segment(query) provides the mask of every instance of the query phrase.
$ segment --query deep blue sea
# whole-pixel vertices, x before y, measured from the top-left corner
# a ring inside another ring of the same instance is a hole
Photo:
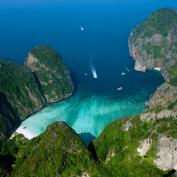
[[[39,112],[35,114],[21,124],[21,129],[25,126],[27,130],[37,135],[44,131],[49,124],[55,121],[63,120],[76,130],[87,143],[94,137],[99,135],[106,125],[118,118],[137,114],[145,110],[145,103],[157,87],[164,81],[158,72],[150,71],[145,73],[134,71],[134,63],[129,54],[128,47],[128,37],[132,29],[141,22],[154,11],[163,7],[171,7],[177,9],[177,0],[79,0],[45,0],[41,1],[37,0],[13,0],[0,0],[0,58],[22,63],[27,55],[28,51],[33,47],[41,44],[45,44],[53,48],[59,53],[70,70],[76,87],[76,91],[74,95],[65,101],[51,105]],[[98,78],[94,79],[92,73],[93,66],[97,74]]]

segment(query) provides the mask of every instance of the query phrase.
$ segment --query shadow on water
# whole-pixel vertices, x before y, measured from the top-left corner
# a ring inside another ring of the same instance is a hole
[[[80,133],[79,135],[86,145],[88,146],[90,142],[92,142],[96,137],[92,135],[92,134],[88,132],[89,133]]]
[[[94,145],[92,141],[97,138],[90,133],[80,133],[79,135],[84,142],[88,148],[88,149],[91,153],[93,158],[94,158],[95,161],[99,161],[98,160],[96,152]]]

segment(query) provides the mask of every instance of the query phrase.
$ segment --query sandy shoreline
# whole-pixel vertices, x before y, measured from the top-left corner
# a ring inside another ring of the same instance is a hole
[[[24,135],[24,137],[30,140],[31,139],[37,136],[26,128],[26,127],[21,126],[12,134],[11,138],[13,138],[15,135],[20,134]]]

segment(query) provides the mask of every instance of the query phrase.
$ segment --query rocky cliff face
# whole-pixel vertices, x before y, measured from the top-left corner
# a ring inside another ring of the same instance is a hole
[[[19,123],[31,114],[37,111],[43,107],[45,103],[43,98],[38,88],[38,86],[33,75],[32,71],[28,68],[24,66],[15,64],[13,63],[0,61],[0,94],[1,96],[0,101],[1,105],[0,110],[1,126],[0,130],[1,134],[9,136],[12,132],[19,124]]]
[[[177,99],[176,95],[177,91],[177,59],[177,12],[174,10],[169,8],[165,8],[155,12],[150,16],[141,24],[134,29],[131,34],[129,38],[129,49],[131,55],[135,61],[135,70],[145,71],[147,69],[153,69],[160,70],[163,77],[168,84],[164,84],[159,87],[155,93],[151,98],[148,105],[152,109],[158,107],[166,108],[167,106],[173,107],[173,104],[176,103]]]
[[[175,86],[173,86],[167,83],[165,83],[163,84],[157,88],[157,89],[154,94],[150,97],[150,99],[148,103],[148,107],[151,109],[164,109],[168,108],[170,109],[177,110],[177,87]]]
[[[20,121],[24,120],[34,112],[38,111],[46,105],[50,103],[58,101],[67,97],[71,95],[73,91],[73,85],[70,76],[69,72],[66,68],[64,64],[55,52],[47,47],[37,47],[32,50],[29,55],[25,63],[26,66],[16,64],[10,62],[0,61],[0,95],[3,95],[3,99],[1,99],[0,117],[1,123],[0,131],[1,137],[8,135],[19,125]]]
[[[38,88],[38,85],[32,72],[30,69],[24,66],[8,62],[0,62],[0,92],[4,94],[14,110],[20,118],[22,120],[24,119],[32,113],[42,108],[45,103],[43,98]]]
[[[0,93],[0,140],[2,140],[6,138],[6,136],[10,136],[13,132],[16,126],[17,127],[19,125],[20,121],[19,117],[17,115],[14,111],[12,107],[8,101],[7,100],[6,96],[2,93]]]
[[[169,73],[170,67],[177,63],[177,58],[177,13],[174,9],[165,8],[155,12],[150,16],[147,19],[147,20],[135,28],[132,32],[129,38],[129,47],[131,56],[134,58],[135,62],[135,69],[139,70],[152,69],[156,68],[157,69],[161,69],[161,72],[166,81],[169,81]]]
[[[41,86],[41,90],[43,94],[43,95],[48,103],[56,102],[65,98],[71,95],[73,91],[73,85],[71,81],[70,74],[66,67],[65,66],[60,56],[53,50],[45,46],[40,46],[42,47],[37,47],[32,49],[28,55],[28,56],[25,62],[25,65],[31,69],[37,78]]]
[[[97,153],[98,158],[101,163],[107,170],[111,172],[111,176],[128,176],[145,177],[154,176],[159,177],[171,173],[177,169],[177,155],[176,157],[177,135],[176,127],[177,121],[177,112],[173,112],[168,110],[163,111],[158,113],[152,112],[145,113],[136,117],[132,118],[118,120],[114,122],[105,129],[101,134],[99,138],[94,141],[94,146]]]

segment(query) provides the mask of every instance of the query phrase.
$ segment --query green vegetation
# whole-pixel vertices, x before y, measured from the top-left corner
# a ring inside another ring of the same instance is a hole
[[[5,162],[0,170],[0,174],[6,176],[10,175],[16,177],[37,177],[35,176],[43,177],[53,176],[69,177],[67,176],[75,177],[85,173],[92,177],[97,177],[101,176],[108,177],[118,177],[116,176],[125,177],[143,177],[141,176],[147,177],[151,176],[156,177],[160,177],[168,173],[160,170],[154,165],[154,159],[156,158],[158,139],[160,135],[177,139],[177,120],[171,117],[158,120],[144,121],[140,120],[139,116],[130,118],[124,118],[116,121],[109,125],[93,143],[93,146],[97,157],[93,156],[75,132],[63,122],[58,122],[50,125],[44,133],[30,141],[28,141],[19,135],[13,139],[3,143],[0,149],[0,155],[10,156],[11,161],[9,163]],[[139,156],[137,149],[142,141],[148,138],[150,138],[152,142],[151,146],[147,153],[143,157]],[[128,129],[125,130],[128,121]],[[93,158],[98,159],[96,162]]]
[[[10,135],[19,124],[23,120],[49,103],[55,102],[65,98],[72,94],[73,90],[73,86],[71,80],[69,72],[66,68],[60,57],[51,49],[43,46],[34,48],[30,53],[37,58],[27,58],[26,65],[28,66],[25,66],[5,61],[0,61],[0,140]]]
[[[12,171],[13,167],[14,162],[15,164],[16,157],[18,153],[19,149],[25,147],[28,141],[28,140],[23,137],[22,135],[19,135],[14,138],[15,139],[10,139],[2,141],[0,141],[0,176],[2,177],[11,176]]]
[[[13,109],[21,119],[23,119],[30,115],[36,108],[41,106],[41,108],[43,104],[43,100],[41,94],[38,89],[38,86],[33,75],[33,74],[30,69],[21,65],[15,64],[10,62],[6,62],[0,61],[0,92],[4,94],[8,101],[11,105]]]
[[[150,16],[148,18],[145,22],[137,27],[133,32],[134,33],[133,38],[134,42],[136,40],[138,36],[149,37],[150,37],[154,34],[160,34],[164,37],[166,37],[168,34],[169,30],[171,30],[176,24],[177,26],[177,14],[175,10],[168,8],[164,8],[155,12]]]
[[[48,127],[47,131],[38,137],[32,140],[27,144],[26,148],[24,148],[19,151],[17,160],[14,166],[15,171],[14,176],[19,177],[34,177],[32,176],[46,177],[63,176],[61,177],[75,176],[79,175],[83,172],[90,174],[90,176],[96,177],[100,175],[107,177],[104,171],[100,166],[95,163],[91,157],[91,155],[83,143],[78,135],[69,127],[63,122],[53,124]]]
[[[31,53],[35,59],[34,63],[29,57],[25,62],[28,67],[32,69],[36,76],[39,80],[42,87],[42,91],[46,99],[49,103],[57,101],[62,99],[66,97],[72,93],[73,91],[73,84],[72,84],[69,72],[65,66],[61,58],[55,51],[51,49],[46,46],[39,46],[41,47],[32,48]]]
[[[170,137],[177,138],[176,127],[177,129],[177,120],[173,119],[174,118],[163,119],[156,121],[144,122],[139,119],[139,117],[135,117],[130,119],[123,119],[115,121],[104,130],[98,139],[94,141],[94,145],[99,159],[101,163],[108,171],[112,173],[112,176],[121,176],[128,177],[132,176],[141,177],[142,175],[146,177],[152,176],[157,177],[162,176],[164,173],[153,165],[153,161],[156,157],[157,139],[160,134],[167,135],[165,136]],[[147,138],[152,138],[152,144],[151,148],[148,152],[143,158],[138,155],[137,149],[139,146],[141,141],[145,140]],[[129,130],[125,132],[124,127],[127,120],[131,122],[131,126]],[[108,162],[108,155],[111,150],[114,150],[114,155]]]
[[[150,55],[154,57],[154,58],[158,58],[162,57],[161,51],[161,47],[159,46],[148,43],[149,44],[144,44],[143,46],[143,50],[145,50],[149,56]]]
[[[169,69],[169,74],[170,84],[176,86],[177,86],[177,64],[173,66]]]

